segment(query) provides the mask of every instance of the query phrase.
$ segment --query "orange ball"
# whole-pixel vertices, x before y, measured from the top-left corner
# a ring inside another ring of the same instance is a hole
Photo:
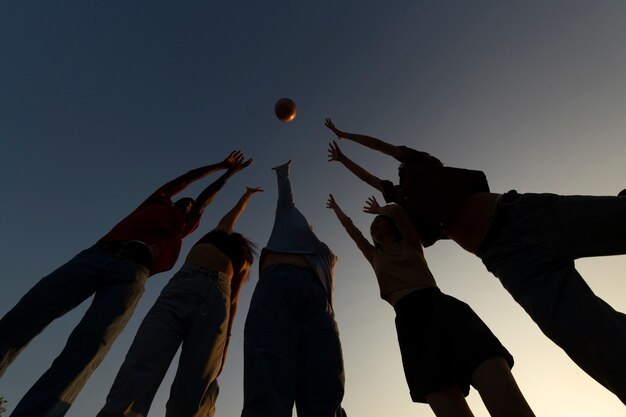
[[[297,110],[295,103],[291,99],[287,98],[281,98],[276,102],[275,107],[275,113],[278,119],[284,122],[289,122],[295,119]]]

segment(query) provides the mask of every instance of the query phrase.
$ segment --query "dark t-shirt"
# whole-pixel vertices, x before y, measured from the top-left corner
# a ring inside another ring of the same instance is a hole
[[[383,194],[386,201],[398,204],[405,209],[421,236],[423,245],[427,247],[433,245],[437,240],[446,238],[444,231],[444,225],[452,219],[462,202],[471,194],[477,192],[488,192],[489,188],[484,172],[444,166],[438,159],[426,153],[414,150],[407,147],[402,147],[406,154],[410,152],[410,156],[397,159],[402,163],[399,169],[400,185],[395,185],[390,181],[383,181]]]

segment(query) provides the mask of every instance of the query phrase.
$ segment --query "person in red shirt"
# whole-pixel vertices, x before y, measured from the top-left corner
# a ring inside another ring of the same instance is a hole
[[[90,375],[101,362],[116,338],[124,328],[144,290],[144,283],[151,275],[171,269],[179,256],[183,238],[195,230],[205,207],[212,201],[229,178],[251,164],[251,159],[245,160],[241,151],[233,151],[221,162],[195,169],[165,184],[152,194],[134,211],[95,244],[38,282],[0,321],[0,376],[26,345],[51,322],[74,308],[94,294],[93,302],[68,339],[66,346],[50,367],[18,403],[11,416],[51,417],[64,415]],[[173,202],[172,197],[194,182],[212,173],[226,169],[225,173],[201,192],[197,199],[183,198]]]

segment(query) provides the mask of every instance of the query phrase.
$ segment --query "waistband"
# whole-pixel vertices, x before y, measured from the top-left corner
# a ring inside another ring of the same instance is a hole
[[[494,214],[490,225],[482,241],[477,250],[477,255],[479,256],[486,251],[487,251],[492,244],[498,237],[508,221],[508,216],[510,209],[519,196],[519,193],[515,190],[511,190],[499,196]]]
[[[96,243],[96,247],[121,259],[131,260],[145,267],[149,270],[152,270],[152,253],[145,243],[135,240],[131,240],[127,241],[105,241]]]
[[[173,278],[179,273],[183,272],[185,273],[198,275],[199,278],[203,278],[205,276],[209,277],[214,276],[217,278],[230,280],[230,277],[226,273],[212,269],[207,268],[202,266],[190,263],[184,263],[181,267],[177,273]]]

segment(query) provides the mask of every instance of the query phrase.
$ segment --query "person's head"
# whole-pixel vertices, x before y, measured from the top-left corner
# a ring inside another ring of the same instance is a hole
[[[177,211],[181,212],[185,214],[189,213],[194,203],[194,199],[187,197],[178,200],[173,204]]]
[[[399,241],[403,239],[403,235],[397,227],[393,219],[385,215],[377,215],[372,222],[370,228],[370,233],[376,247],[380,247],[384,242],[393,241]]]
[[[234,232],[229,234],[229,249],[227,255],[231,261],[235,273],[241,271],[245,264],[252,265],[256,254],[256,245],[240,233]]]

